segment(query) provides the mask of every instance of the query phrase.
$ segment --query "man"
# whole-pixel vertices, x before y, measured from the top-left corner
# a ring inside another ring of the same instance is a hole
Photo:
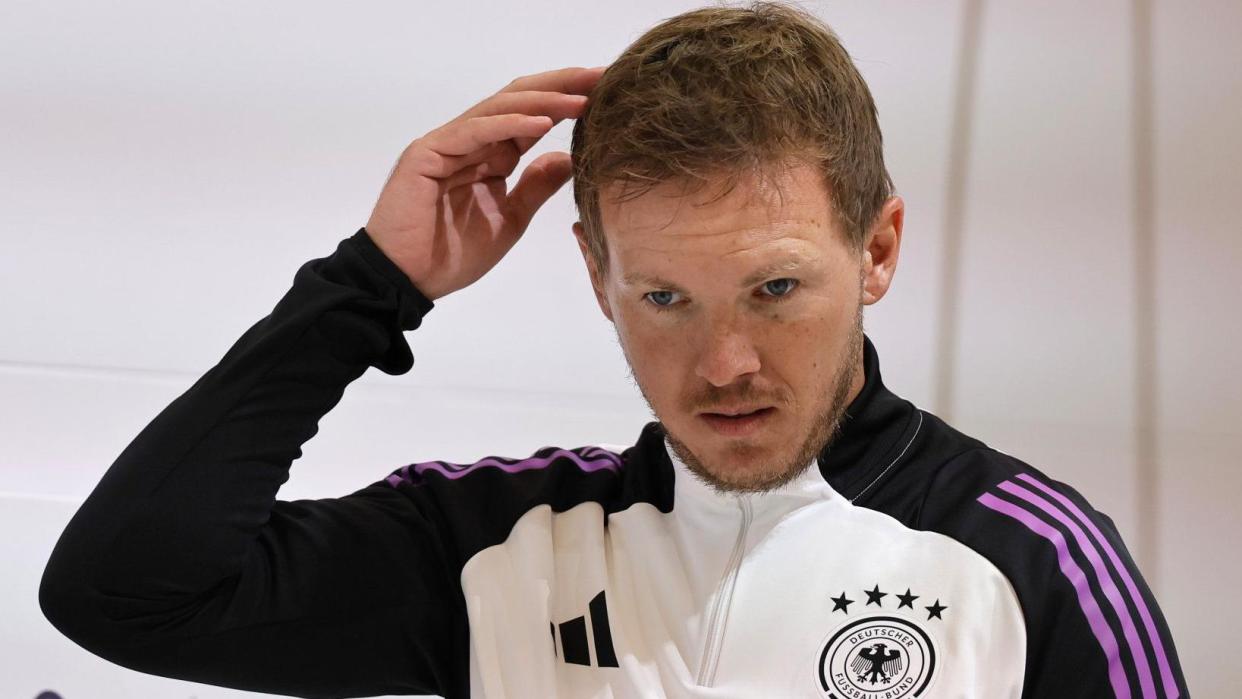
[[[406,147],[366,224],[329,256],[303,265],[286,297],[123,451],[64,532],[45,571],[39,599],[47,617],[65,634],[104,658],[147,673],[310,698],[431,692],[456,697],[1175,697],[1187,694],[1167,625],[1112,523],[1072,489],[948,426],[884,388],[875,347],[862,335],[862,308],[884,297],[896,268],[905,211],[883,165],[880,133],[870,93],[835,36],[814,18],[788,6],[760,4],[694,11],[668,19],[642,36],[605,70],[573,68],[524,77]],[[658,420],[644,425],[635,444],[542,448],[524,458],[493,456],[466,465],[437,461],[406,465],[366,488],[337,499],[280,501],[274,496],[318,421],[369,366],[400,375],[413,366],[402,331],[417,329],[437,299],[477,281],[515,244],[540,206],[572,176],[581,220],[573,229],[602,312],[613,324],[637,384]],[[572,152],[536,158],[509,192],[505,179],[536,140],[566,117],[576,119]]]

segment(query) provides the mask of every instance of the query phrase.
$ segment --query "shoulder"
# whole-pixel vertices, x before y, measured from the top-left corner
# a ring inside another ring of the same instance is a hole
[[[409,464],[392,471],[384,480],[391,486],[398,487],[402,485],[419,486],[445,481],[468,481],[472,483],[477,480],[506,479],[512,481],[536,479],[543,481],[571,479],[599,473],[617,475],[625,462],[624,450],[619,450],[613,445],[592,445],[569,448],[557,446],[540,447],[523,456],[487,455],[472,461],[456,462],[444,460],[432,460]]]
[[[1098,559],[1131,571],[1134,567],[1127,554],[1123,557],[1125,546],[1113,521],[1070,484],[1055,479],[1025,461],[987,446],[982,445],[964,451],[928,469],[926,486],[912,524],[918,528],[940,531],[968,543],[974,548],[990,551],[992,557],[1003,563],[1006,557],[1029,562],[1033,549],[1058,554],[1055,567],[1058,572],[1067,562],[1061,554],[1072,549],[1075,561],[1081,557],[1088,566]]]
[[[1011,583],[1025,616],[1028,641],[1027,676],[1031,696],[1109,696],[1115,695],[1176,696],[1185,689],[1172,640],[1161,612],[1114,522],[1071,485],[1057,480],[1028,463],[975,440],[954,438],[955,432],[927,412],[925,416],[943,426],[930,435],[927,449],[907,464],[868,506],[885,507],[911,528],[941,533],[976,551],[994,564]]]
[[[1022,596],[1023,590],[1064,590],[1076,596],[1077,588],[1051,585],[1058,577],[1070,576],[1077,581],[1078,568],[1094,572],[1098,561],[1118,580],[1138,574],[1112,519],[1097,509],[1072,485],[1056,480],[1029,463],[961,434],[930,413],[922,412],[927,429],[922,448],[865,504],[894,516],[913,529],[937,532],[952,538],[985,556],[1006,574]]]
[[[1052,478],[1038,468],[955,429],[930,412],[918,410],[918,430],[901,462],[871,489],[855,499],[855,503],[885,512],[913,528],[937,530],[969,527],[977,517],[1012,511],[997,500],[1015,500],[1059,519],[1062,512],[1080,515],[1083,523],[1115,530],[1111,518],[1093,507],[1084,496],[1070,485]],[[989,536],[1005,532],[989,531]],[[1057,507],[1044,507],[1053,502]]]
[[[453,543],[462,562],[480,550],[504,541],[522,517],[541,507],[560,513],[589,502],[598,505],[604,515],[615,512],[641,501],[659,503],[671,496],[671,487],[664,487],[656,471],[645,467],[643,452],[632,446],[600,443],[573,447],[542,446],[520,456],[489,454],[473,460],[431,460],[402,465],[368,488],[373,491],[395,491],[427,517],[445,539]]]
[[[628,468],[628,452],[599,445],[586,445],[574,447],[542,446],[520,456],[491,454],[472,460],[431,460],[408,464],[394,470],[377,485],[385,484],[419,501],[434,500],[437,509],[476,519],[475,526],[489,518],[501,525],[542,504],[561,511],[590,500],[610,507],[622,491],[620,484]]]

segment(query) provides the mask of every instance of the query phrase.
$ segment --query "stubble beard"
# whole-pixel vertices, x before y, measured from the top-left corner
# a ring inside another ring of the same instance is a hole
[[[858,371],[863,348],[863,305],[860,301],[833,383],[831,399],[812,424],[810,432],[790,458],[774,467],[754,468],[739,474],[713,471],[697,458],[687,445],[676,437],[661,420],[662,430],[669,446],[680,460],[703,482],[721,494],[740,494],[764,492],[782,487],[800,476],[811,466],[813,459],[832,443],[840,433],[842,419],[851,398],[850,391]],[[635,380],[653,415],[658,418],[650,400]]]

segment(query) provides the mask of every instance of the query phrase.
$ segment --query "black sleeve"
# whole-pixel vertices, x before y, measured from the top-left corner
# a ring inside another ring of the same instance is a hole
[[[918,527],[946,534],[972,547],[996,565],[1012,584],[1025,617],[1027,654],[1022,699],[1071,699],[1120,696],[1171,698],[1189,696],[1176,650],[1163,614],[1111,519],[1097,510],[1076,490],[1005,454],[984,447],[964,453],[943,466],[927,488]]]
[[[149,423],[117,458],[68,524],[50,556],[38,591],[41,610],[56,628],[84,648],[121,666],[156,675],[261,692],[307,697],[349,697],[385,694],[461,694],[468,627],[456,570],[444,550],[437,518],[383,480],[339,498],[285,501],[274,499],[300,449],[317,431],[319,419],[338,403],[347,385],[372,365],[392,376],[408,372],[414,361],[402,331],[416,329],[433,305],[360,229],[326,258],[311,260],[297,269],[291,288],[268,315],[249,328],[215,365]]]

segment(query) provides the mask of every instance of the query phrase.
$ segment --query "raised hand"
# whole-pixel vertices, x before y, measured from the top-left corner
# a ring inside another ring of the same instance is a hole
[[[586,103],[587,95],[606,67],[591,68],[570,67],[517,78],[459,116],[410,143],[402,153],[382,191],[365,227],[372,240],[410,279],[423,294],[433,300],[472,284],[498,263],[524,233],[536,211],[572,176],[570,153],[557,151],[541,155],[526,167],[510,192],[506,182],[524,153],[562,119],[579,117]]]

